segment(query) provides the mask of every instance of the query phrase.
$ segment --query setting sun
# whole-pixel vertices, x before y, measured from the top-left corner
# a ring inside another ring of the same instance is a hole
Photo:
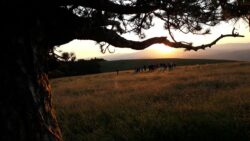
[[[156,45],[152,48],[154,49],[158,52],[162,54],[175,54],[173,53],[177,50],[176,49],[162,45]]]
[[[180,32],[174,31],[173,32],[175,36],[176,41],[183,41],[193,43],[195,46],[209,43],[217,38],[222,34],[226,34],[230,33],[234,26],[239,33],[245,36],[244,38],[226,38],[218,42],[218,44],[241,43],[249,43],[250,38],[250,34],[248,25],[241,20],[238,23],[234,24],[231,22],[228,24],[222,23],[216,27],[212,28],[212,34],[204,35],[200,35],[184,34]],[[139,51],[127,48],[121,48],[117,47],[114,54],[106,53],[102,54],[100,51],[100,47],[94,41],[86,40],[73,40],[66,44],[60,46],[60,50],[67,52],[74,52],[78,59],[88,59],[96,57],[109,58],[108,56],[116,54],[118,56],[129,54],[134,53]],[[145,49],[148,53],[141,56],[146,56],[152,58],[174,58],[178,56],[184,49],[177,49],[166,46],[162,44],[155,44]],[[157,20],[157,24],[151,29],[144,32],[148,35],[147,38],[166,36],[166,31],[162,30],[163,22]],[[123,36],[131,40],[136,40],[138,37],[132,34],[128,34]],[[115,57],[116,59],[120,59],[123,57],[119,58]],[[127,57],[127,59],[131,59],[131,57]],[[113,46],[111,50],[115,48]]]
[[[157,53],[164,55],[174,55],[176,51],[176,50],[177,49],[173,48],[163,45],[157,44],[159,45],[155,45],[151,48],[154,49],[156,52],[157,50]]]

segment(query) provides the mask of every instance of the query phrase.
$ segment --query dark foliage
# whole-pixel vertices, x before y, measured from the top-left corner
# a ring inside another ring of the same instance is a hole
[[[100,66],[99,62],[104,61],[106,60],[102,59],[94,58],[96,59],[86,60],[79,60],[74,62],[74,61],[65,62],[63,61],[58,62],[60,65],[55,69],[49,72],[49,78],[55,78],[69,76],[83,75],[90,74],[101,73]]]

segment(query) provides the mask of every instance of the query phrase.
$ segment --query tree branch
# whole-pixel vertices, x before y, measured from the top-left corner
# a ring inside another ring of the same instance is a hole
[[[95,31],[87,32],[86,31],[83,33],[85,34],[78,38],[81,39],[87,39],[94,40],[98,42],[106,42],[116,47],[123,48],[129,48],[137,50],[142,50],[154,44],[163,44],[170,47],[177,48],[183,48],[187,51],[188,51],[192,50],[197,51],[201,49],[211,48],[214,45],[220,40],[223,38],[228,37],[244,37],[243,35],[239,35],[239,34],[235,32],[235,29],[233,29],[232,33],[223,35],[220,36],[210,43],[197,46],[194,46],[191,44],[183,42],[172,42],[165,37],[156,37],[152,38],[142,41],[136,41],[128,40],[122,37],[115,32],[110,30],[104,29],[96,29]],[[99,33],[97,37],[95,33]]]
[[[225,34],[227,35],[222,35],[210,43],[198,46],[185,45],[181,44],[181,46],[184,46],[179,48],[185,48],[186,51],[188,51],[192,50],[197,51],[201,49],[203,49],[203,50],[207,48],[210,48],[214,45],[220,40],[223,38],[228,37],[244,37],[243,35],[233,34]],[[177,48],[179,47],[174,47]]]

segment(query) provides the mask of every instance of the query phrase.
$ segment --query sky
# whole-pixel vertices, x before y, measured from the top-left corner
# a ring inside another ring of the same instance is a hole
[[[239,43],[250,43],[250,32],[248,23],[247,23],[242,20],[240,20],[236,23],[231,21],[227,23],[222,23],[212,28],[211,34],[207,35],[200,35],[185,34],[178,32],[174,32],[175,40],[180,41],[193,42],[193,45],[198,45],[202,44],[209,43],[218,37],[222,34],[230,34],[235,26],[237,32],[246,37],[242,38],[232,38],[234,37],[225,38],[219,41],[218,44]],[[105,58],[105,56],[115,55],[138,52],[138,51],[127,48],[110,47],[110,50],[116,52],[112,53],[106,52],[105,54],[101,53],[100,48],[95,41],[85,40],[73,40],[66,44],[59,46],[58,50],[65,52],[75,52],[77,59],[89,59],[97,57],[98,58]],[[185,50],[181,49],[176,49],[166,46],[159,44],[155,44],[145,49],[159,56],[159,54],[165,58],[174,58],[178,52]],[[163,29],[163,22],[155,20],[155,26],[149,30],[145,31],[146,35],[145,39],[153,37],[162,36],[166,36],[168,32]],[[125,34],[124,37],[128,39],[135,40],[140,40],[137,36],[133,34]]]

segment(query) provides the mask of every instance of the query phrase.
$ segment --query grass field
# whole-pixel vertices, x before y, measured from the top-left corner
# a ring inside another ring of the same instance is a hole
[[[122,71],[117,77],[116,73],[105,73],[93,75],[71,77],[55,79],[51,80],[54,105],[56,109],[57,115],[65,141],[250,141],[250,63],[240,62],[238,63],[230,63],[203,65],[198,65],[178,67],[174,71],[161,72],[143,73],[135,74],[131,71]]]

